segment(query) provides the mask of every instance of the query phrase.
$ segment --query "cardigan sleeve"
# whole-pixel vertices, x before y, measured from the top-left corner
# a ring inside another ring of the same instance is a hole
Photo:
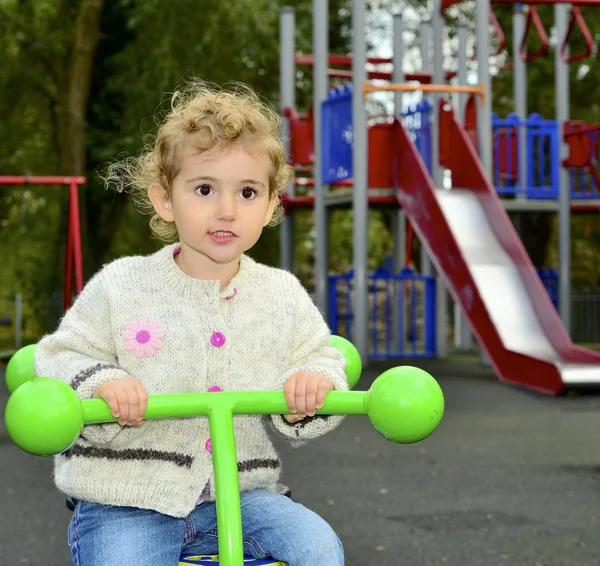
[[[331,333],[325,321],[309,295],[297,278],[293,277],[292,294],[295,304],[293,322],[293,344],[289,369],[280,377],[279,386],[282,390],[286,382],[293,374],[300,372],[312,372],[327,376],[333,382],[333,390],[344,391],[349,390],[345,370],[345,360],[342,354],[330,345]],[[318,437],[336,428],[343,419],[344,415],[316,415],[292,424],[285,420],[282,415],[271,415],[272,427],[297,446],[307,440]]]
[[[118,365],[111,330],[111,319],[109,298],[104,283],[106,271],[102,270],[91,278],[64,316],[55,332],[43,337],[38,344],[35,354],[35,375],[60,379],[71,386],[82,400],[91,398],[98,387],[107,381],[132,377]],[[123,428],[117,423],[86,425],[81,437],[94,444],[103,444],[111,441]]]

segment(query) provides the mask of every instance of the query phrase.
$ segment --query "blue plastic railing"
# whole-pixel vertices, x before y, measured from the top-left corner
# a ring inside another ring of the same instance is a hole
[[[433,357],[436,353],[436,285],[435,276],[426,276],[415,274],[411,269],[405,269],[396,274],[383,266],[370,274],[368,278],[369,324],[369,349],[368,354],[370,358],[416,358]],[[329,324],[332,332],[352,340],[353,308],[353,269],[348,274],[329,276]]]
[[[323,125],[321,133],[322,151],[322,179],[326,185],[353,178],[353,132],[352,109],[352,86],[348,84],[340,87],[329,89],[328,98],[322,102],[322,121]],[[401,114],[405,125],[412,137],[427,167],[431,172],[431,105],[427,100],[412,106],[405,112]]]
[[[539,114],[531,114],[528,119],[522,120],[515,114],[511,114],[502,119],[492,115],[493,145],[493,182],[498,194],[524,195],[531,199],[557,199],[559,190],[559,131],[556,121],[543,119]],[[526,161],[525,168],[526,179],[519,179],[520,145],[524,136]]]
[[[323,157],[322,162],[322,176],[324,184],[331,184],[344,179],[351,179],[353,175],[353,134],[352,111],[352,85],[348,85],[329,90],[328,98],[322,104],[322,126],[321,136]]]

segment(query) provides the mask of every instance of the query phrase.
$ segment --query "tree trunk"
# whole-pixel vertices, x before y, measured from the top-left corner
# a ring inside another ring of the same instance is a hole
[[[86,121],[86,112],[89,93],[93,61],[100,36],[100,21],[103,5],[103,0],[82,0],[80,6],[75,26],[73,43],[69,65],[68,88],[64,102],[64,110],[63,114],[66,146],[63,150],[64,167],[69,175],[85,175],[86,171],[85,127]]]
[[[86,176],[86,145],[85,140],[86,114],[89,95],[93,63],[100,36],[100,21],[104,0],[81,0],[73,34],[73,40],[68,65],[67,88],[60,96],[58,114],[61,169],[63,174],[77,176]],[[82,244],[84,259],[89,257],[90,248],[87,244],[87,206],[86,189],[79,191],[79,202]],[[67,232],[67,198],[65,198],[64,228],[63,233]],[[65,247],[62,256],[66,255]]]

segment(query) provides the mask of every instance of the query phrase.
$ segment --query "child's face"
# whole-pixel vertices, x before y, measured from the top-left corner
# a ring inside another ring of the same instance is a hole
[[[207,152],[199,154],[187,154],[182,160],[180,173],[173,181],[171,195],[165,198],[164,192],[150,189],[150,196],[157,212],[164,220],[175,222],[181,242],[203,255],[214,263],[223,264],[238,260],[240,255],[256,243],[263,229],[271,219],[277,200],[269,197],[269,177],[270,163],[267,156],[249,154],[244,148],[234,148],[225,152]]]

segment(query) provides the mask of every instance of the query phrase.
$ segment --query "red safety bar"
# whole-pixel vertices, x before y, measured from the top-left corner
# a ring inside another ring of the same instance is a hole
[[[498,165],[501,178],[504,180],[514,180],[518,179],[518,128],[500,128],[493,133],[494,139],[494,148],[496,143],[500,144],[500,152]],[[477,102],[475,96],[470,96],[465,106],[464,129],[474,148],[478,148],[477,115]],[[454,148],[448,147],[443,148],[447,153],[451,152]],[[452,136],[443,136],[448,140]]]
[[[352,71],[345,70],[339,69],[328,69],[328,76],[334,78],[340,78],[350,80],[352,79]],[[388,72],[378,71],[368,71],[367,75],[369,80],[392,80],[392,73]]]
[[[333,54],[328,56],[328,65],[343,66],[350,68],[352,67],[352,57],[345,55],[337,55]],[[296,65],[304,65],[312,67],[314,64],[314,58],[313,54],[299,54],[295,56],[295,61]],[[386,64],[390,64],[393,62],[391,58],[374,58],[372,57],[367,59],[367,62],[375,65]]]
[[[599,149],[596,136],[590,134],[600,130],[600,125],[588,125],[586,122],[573,120],[565,122],[563,129],[563,138],[569,149],[569,156],[562,161],[562,166],[566,168],[577,169],[581,169],[583,173],[591,175],[595,183],[595,187],[600,187],[600,179],[597,170],[597,165],[599,154]]]
[[[423,84],[430,84],[432,81],[432,75],[428,73],[415,72],[405,74],[404,81],[409,82],[414,81]],[[376,71],[368,71],[367,75],[369,80],[386,80],[391,81],[393,77],[392,72]],[[352,79],[352,71],[348,71],[339,69],[328,69],[328,76],[334,78],[340,78],[350,80]],[[448,71],[446,74],[446,79],[449,80],[453,78],[457,75],[457,71]]]
[[[562,165],[569,168],[583,168],[592,167],[595,171],[595,167],[598,160],[599,149],[596,136],[590,134],[600,130],[600,125],[590,125],[583,121],[570,120],[565,122],[563,130],[563,137],[569,148],[569,156],[563,160]]]
[[[441,13],[443,14],[447,8],[448,8],[453,5],[460,3],[463,0],[442,0],[441,7]]]
[[[74,183],[78,185],[83,184],[87,182],[85,177],[57,176],[0,176],[0,185],[19,185],[30,184],[59,185],[63,184],[68,185]]]
[[[569,63],[589,57],[591,55],[593,47],[593,41],[592,36],[586,24],[580,9],[580,8],[576,6],[572,8],[568,28],[563,42],[561,46],[561,57],[564,62]],[[576,25],[582,33],[586,44],[584,51],[570,55],[565,54],[570,39]]]
[[[490,4],[490,13],[489,11],[490,20],[493,26],[496,35],[498,39],[498,46],[496,50],[491,56],[496,56],[500,54],[505,49],[506,45],[506,39],[502,29],[496,16]]]
[[[314,164],[314,122],[312,106],[308,114],[300,114],[292,108],[286,107],[283,111],[284,116],[288,118],[290,123],[289,136],[290,134],[290,164],[297,166],[304,166]]]
[[[543,56],[548,52],[549,44],[548,37],[535,6],[530,6],[527,18],[525,28],[520,46],[520,56],[523,62],[532,61]],[[526,43],[527,37],[531,28],[532,24],[536,30],[541,43],[540,47],[537,51],[530,53],[526,53]]]
[[[83,270],[79,204],[78,195],[78,186],[87,182],[85,177],[55,176],[0,176],[0,185],[6,186],[25,185],[69,185],[68,218],[67,241],[67,251],[65,267],[65,274],[63,306],[66,311],[71,305],[71,301],[73,277],[73,267],[75,271],[75,281],[77,293],[83,291]]]
[[[503,127],[495,130],[493,134],[494,147],[497,142],[499,145],[499,160],[498,167],[500,178],[504,181],[514,181],[518,179],[518,127]]]
[[[567,4],[573,6],[600,6],[600,0],[491,0],[491,4],[516,4],[518,3],[530,5],[537,5],[544,4],[548,5],[563,4]],[[451,3],[457,3],[456,1]]]
[[[404,79],[407,82],[414,81],[429,85],[432,81],[432,74],[424,72],[414,72],[410,73],[406,73]],[[352,68],[352,56],[329,55],[329,64],[348,68]],[[367,73],[369,80],[392,80],[392,72],[376,70],[369,70]],[[352,71],[343,69],[333,69],[329,68],[327,72],[329,77],[335,78],[352,79]],[[311,67],[314,65],[314,56],[311,54],[296,55],[296,65],[303,65]],[[368,62],[374,65],[391,64],[392,60],[388,58],[369,58]],[[457,75],[456,71],[450,71],[445,74],[448,81]]]
[[[574,7],[581,6],[600,6],[600,0],[491,0],[491,4],[507,4],[512,5],[517,4],[536,5],[545,4],[549,5],[562,4],[568,4]],[[441,7],[441,13],[443,14],[446,9],[453,5],[461,3],[463,0],[442,0]]]
[[[477,108],[478,104],[476,95],[470,95],[465,105],[464,128],[474,148],[478,148],[477,116]],[[451,136],[445,136],[448,138]]]

